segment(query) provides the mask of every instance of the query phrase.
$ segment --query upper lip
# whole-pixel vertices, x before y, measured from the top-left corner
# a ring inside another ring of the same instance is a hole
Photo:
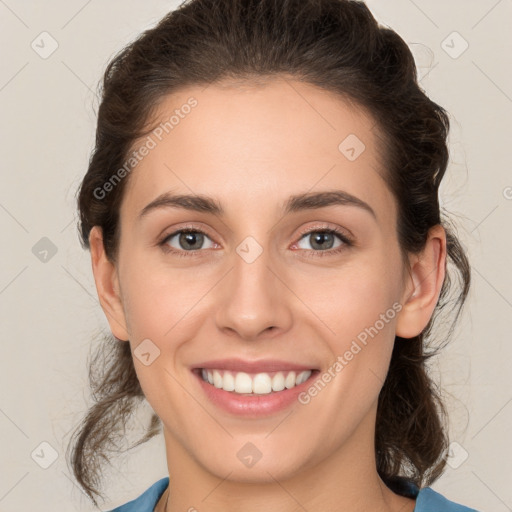
[[[317,369],[310,365],[298,364],[286,361],[271,359],[263,359],[255,361],[249,361],[233,358],[228,359],[221,359],[206,361],[193,366],[196,369],[218,369],[251,373],[266,372],[273,372],[281,370],[292,371],[300,371]]]

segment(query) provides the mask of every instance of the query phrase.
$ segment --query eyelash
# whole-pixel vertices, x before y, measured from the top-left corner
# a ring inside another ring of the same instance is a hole
[[[347,236],[344,232],[336,228],[317,228],[319,227],[300,232],[300,240],[307,235],[314,233],[324,233],[336,235],[343,243],[339,248],[322,251],[308,250],[306,251],[314,254],[307,257],[318,257],[333,256],[337,255],[343,251],[348,247],[352,247],[354,244],[353,240]],[[172,248],[167,244],[168,240],[178,234],[185,233],[200,233],[210,238],[207,233],[197,228],[183,228],[164,236],[158,243],[164,252],[174,254],[179,257],[194,257],[203,250],[194,250],[190,251],[178,250]]]

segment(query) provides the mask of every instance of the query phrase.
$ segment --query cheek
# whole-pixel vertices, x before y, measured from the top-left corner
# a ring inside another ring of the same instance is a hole
[[[373,326],[384,314],[393,320],[396,315],[396,304],[400,296],[400,274],[398,266],[392,266],[387,262],[381,261],[377,258],[365,257],[346,265],[342,265],[339,270],[329,268],[329,272],[318,276],[312,281],[308,279],[302,279],[296,285],[301,290],[298,295],[307,298],[307,304],[317,320],[321,319],[332,335],[338,340],[345,340],[356,336],[366,328]],[[385,322],[385,328],[378,322],[379,330],[388,330],[393,322]]]
[[[147,338],[158,340],[165,338],[169,341],[170,331],[183,319],[193,314],[193,308],[208,289],[206,285],[207,281],[198,276],[193,270],[169,268],[156,264],[148,265],[143,263],[143,259],[133,258],[130,262],[126,262],[122,278],[123,286],[123,303],[129,332],[135,341]]]
[[[173,425],[179,415],[169,415],[169,403],[176,411],[184,401],[182,396],[185,376],[182,368],[177,368],[176,362],[183,342],[194,336],[194,330],[198,324],[194,321],[193,306],[204,293],[203,287],[183,271],[170,270],[153,265],[142,265],[135,257],[125,263],[122,279],[123,285],[123,303],[136,374],[146,398],[155,411],[162,418],[166,418],[167,425]],[[142,358],[141,353],[149,353],[149,361]]]
[[[325,345],[331,354],[329,366],[324,373],[326,391],[321,391],[315,410],[315,416],[334,426],[329,434],[331,443],[338,442],[336,433],[355,428],[358,421],[365,416],[377,399],[387,374],[394,343],[396,318],[401,306],[398,301],[397,270],[379,264],[367,265],[354,265],[330,279],[329,293],[325,294],[316,291],[311,300],[317,307],[317,316],[322,320],[321,324],[329,326],[329,330],[321,329],[327,333],[323,338]],[[315,326],[321,325],[316,318]]]
[[[354,338],[364,338],[364,333],[371,330],[376,337],[374,327],[385,336],[394,327],[395,310],[398,296],[395,290],[395,283],[390,280],[390,275],[384,276],[371,271],[357,279],[348,283],[346,287],[346,295],[340,298],[338,303],[342,306],[339,317],[338,325],[343,334],[347,334]]]
[[[337,374],[345,376],[337,380],[339,386],[343,381],[343,387],[355,385],[360,391],[370,385],[368,396],[378,392],[379,386],[384,381],[388,368],[394,343],[396,318],[401,308],[399,301],[400,283],[400,267],[395,263],[393,267],[385,258],[369,257],[348,265],[337,272],[332,272],[326,280],[327,286],[310,287],[307,295],[309,307],[315,314],[313,322],[325,333],[324,339],[333,361],[340,356],[342,368],[339,365]]]

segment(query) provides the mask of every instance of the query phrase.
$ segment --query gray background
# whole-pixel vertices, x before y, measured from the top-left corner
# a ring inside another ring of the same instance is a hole
[[[93,338],[109,329],[97,299],[88,253],[82,250],[77,237],[74,195],[86,168],[94,137],[97,84],[110,57],[143,30],[150,27],[179,2],[148,0],[31,1],[0,0],[0,39],[3,63],[0,70],[1,146],[0,226],[3,244],[0,274],[0,318],[2,333],[0,380],[0,511],[37,510],[41,512],[93,510],[70,475],[64,456],[70,433],[85,412],[89,397],[86,362]],[[450,111],[450,165],[441,192],[442,205],[451,212],[471,259],[474,282],[468,303],[452,341],[432,369],[445,393],[451,419],[450,434],[453,444],[448,469],[432,487],[450,498],[483,511],[503,512],[512,509],[512,452],[509,433],[512,422],[512,346],[509,330],[512,302],[512,279],[508,265],[511,248],[512,179],[510,168],[512,89],[510,21],[512,17],[512,0],[372,0],[367,2],[378,21],[396,30],[410,46],[419,67],[422,86],[432,99]],[[158,479],[167,475],[163,437],[159,437],[112,461],[113,467],[105,469],[105,487],[109,500],[101,509],[106,510],[137,496]],[[149,417],[149,406],[143,406],[131,425],[135,428]],[[58,48],[48,57],[53,43]],[[459,56],[466,40],[469,46]]]

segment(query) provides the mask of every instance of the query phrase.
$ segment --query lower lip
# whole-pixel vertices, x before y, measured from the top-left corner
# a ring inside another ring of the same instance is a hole
[[[273,392],[265,394],[240,394],[223,390],[212,385],[204,381],[199,373],[201,371],[196,370],[192,372],[198,380],[207,397],[217,406],[229,413],[241,416],[254,418],[272,414],[281,411],[285,409],[298,400],[298,395],[310,386],[313,380],[319,372],[318,370],[313,370],[309,378],[304,382],[290,389],[286,389],[279,392]]]

